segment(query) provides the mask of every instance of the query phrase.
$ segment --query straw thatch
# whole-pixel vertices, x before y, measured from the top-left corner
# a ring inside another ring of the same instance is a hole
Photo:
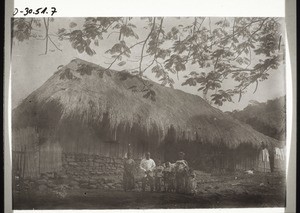
[[[144,93],[140,92],[133,92],[130,88],[142,88],[144,83],[141,79],[124,71],[120,72],[105,69],[97,65],[79,59],[75,59],[58,71],[38,89],[28,96],[13,112],[13,128],[18,129],[33,126],[43,129],[49,129],[48,134],[53,136],[53,132],[63,129],[64,134],[74,134],[78,130],[81,135],[88,134],[82,130],[82,126],[96,133],[92,136],[97,140],[97,132],[101,132],[102,136],[112,140],[123,136],[118,135],[120,131],[130,131],[134,128],[139,129],[146,138],[155,134],[155,143],[162,143],[171,127],[174,133],[174,139],[178,141],[196,141],[223,145],[231,149],[245,143],[250,144],[254,147],[259,147],[262,141],[268,144],[273,144],[278,142],[256,131],[249,126],[241,123],[205,102],[201,97],[170,88],[164,87],[156,83],[148,81],[147,84],[153,84],[152,89],[155,93],[155,100],[143,97]]]

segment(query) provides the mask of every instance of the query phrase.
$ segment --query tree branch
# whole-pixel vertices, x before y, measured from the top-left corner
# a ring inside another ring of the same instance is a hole
[[[256,86],[254,91],[253,94],[257,91],[258,85],[258,80],[256,80]]]
[[[62,52],[63,51],[59,48],[57,46],[53,41],[49,35],[48,37],[51,42],[55,47],[56,49]]]
[[[47,22],[46,23],[46,18],[43,18],[44,23],[46,31],[45,36],[46,41],[45,54],[46,56],[48,49],[48,40],[49,36],[48,32],[49,28],[49,18],[47,18]]]
[[[253,21],[252,21],[242,28],[242,29],[235,31],[235,33],[230,35],[230,36],[225,37],[222,39],[211,44],[211,48],[214,45],[219,44],[219,43],[227,41],[227,40],[232,38],[236,35],[243,31],[244,30],[248,27],[255,23],[260,22],[262,21],[260,18],[259,20]],[[265,18],[264,20],[263,18],[263,23],[268,19],[269,18]]]
[[[150,32],[144,42],[142,48],[141,53],[141,57],[139,65],[139,70],[141,76],[142,74],[142,68],[143,54],[146,43],[150,37],[155,27],[155,23],[156,19],[155,16],[153,20],[153,25]]]
[[[152,61],[142,72],[144,73],[148,68],[152,66],[155,61],[157,61],[157,51],[159,39],[160,34],[162,31],[163,18],[162,17],[160,24],[159,30],[156,38],[155,49],[155,53]]]
[[[111,64],[106,68],[106,70],[110,69],[113,64],[117,61],[119,57],[125,53],[125,50],[121,52],[112,62],[113,63],[109,63]],[[136,43],[133,45],[128,48],[131,49],[136,46],[143,43],[145,41],[141,41],[137,43]]]
[[[209,17],[209,24],[210,34],[212,34],[211,25],[211,19]]]
[[[111,34],[116,33],[120,33],[116,31],[112,31],[114,32],[109,33],[107,37],[108,38],[109,38]]]
[[[249,38],[248,37],[248,42],[251,42],[252,38],[262,27],[264,23],[268,18],[267,18],[263,20],[259,28],[252,33],[251,34]],[[251,59],[251,48],[247,46],[249,45],[244,45],[246,46],[239,52],[237,56],[232,59],[233,61],[237,59],[244,51],[244,50],[249,48],[250,57]],[[234,54],[238,52],[237,50]],[[248,67],[250,64],[247,66]]]
[[[249,46],[249,64],[245,67],[247,68],[251,65],[252,61],[252,59],[251,48]]]
[[[197,32],[199,32],[203,23],[204,22],[206,18],[204,17],[202,21],[203,22],[201,22],[199,27],[197,27]]]

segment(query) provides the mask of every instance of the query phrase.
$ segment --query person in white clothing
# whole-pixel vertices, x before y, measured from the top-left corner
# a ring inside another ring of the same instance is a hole
[[[150,152],[147,152],[146,154],[146,158],[141,160],[140,167],[145,173],[145,175],[142,180],[142,190],[145,191],[145,189],[147,181],[148,181],[150,186],[150,190],[153,191],[153,171],[156,166],[154,160],[150,158]]]

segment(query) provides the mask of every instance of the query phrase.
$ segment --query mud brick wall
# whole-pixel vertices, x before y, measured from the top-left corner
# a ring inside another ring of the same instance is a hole
[[[123,159],[119,158],[108,157],[96,155],[80,154],[70,154],[64,153],[62,156],[63,170],[64,174],[70,179],[70,184],[75,188],[89,188],[94,189],[98,188],[109,189],[118,189],[122,188],[123,170]]]

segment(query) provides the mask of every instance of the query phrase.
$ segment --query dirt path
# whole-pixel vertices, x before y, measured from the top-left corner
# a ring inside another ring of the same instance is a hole
[[[137,192],[128,192],[108,190],[91,189],[83,190],[85,189],[69,190],[65,191],[65,195],[62,197],[44,193],[38,194],[31,192],[24,193],[14,198],[14,209],[106,209],[126,209],[131,208],[135,209],[144,208],[216,208],[251,207],[283,207],[285,204],[285,182],[283,174],[261,174],[247,175],[243,173],[238,173],[227,175],[213,175],[199,172],[197,173],[198,185],[198,192],[196,196],[171,193],[145,192],[135,191]]]
[[[279,198],[275,195],[268,194],[270,195],[240,194],[232,194],[228,195],[214,194],[209,194],[202,196],[194,196],[171,193],[139,192],[106,191],[88,190],[82,194],[82,192],[69,192],[69,195],[65,199],[50,197],[35,197],[33,200],[32,197],[25,197],[17,203],[14,209],[121,209],[125,209],[132,208],[136,209],[145,208],[217,208],[226,207],[230,208],[235,207],[252,207],[275,206],[282,206]]]

